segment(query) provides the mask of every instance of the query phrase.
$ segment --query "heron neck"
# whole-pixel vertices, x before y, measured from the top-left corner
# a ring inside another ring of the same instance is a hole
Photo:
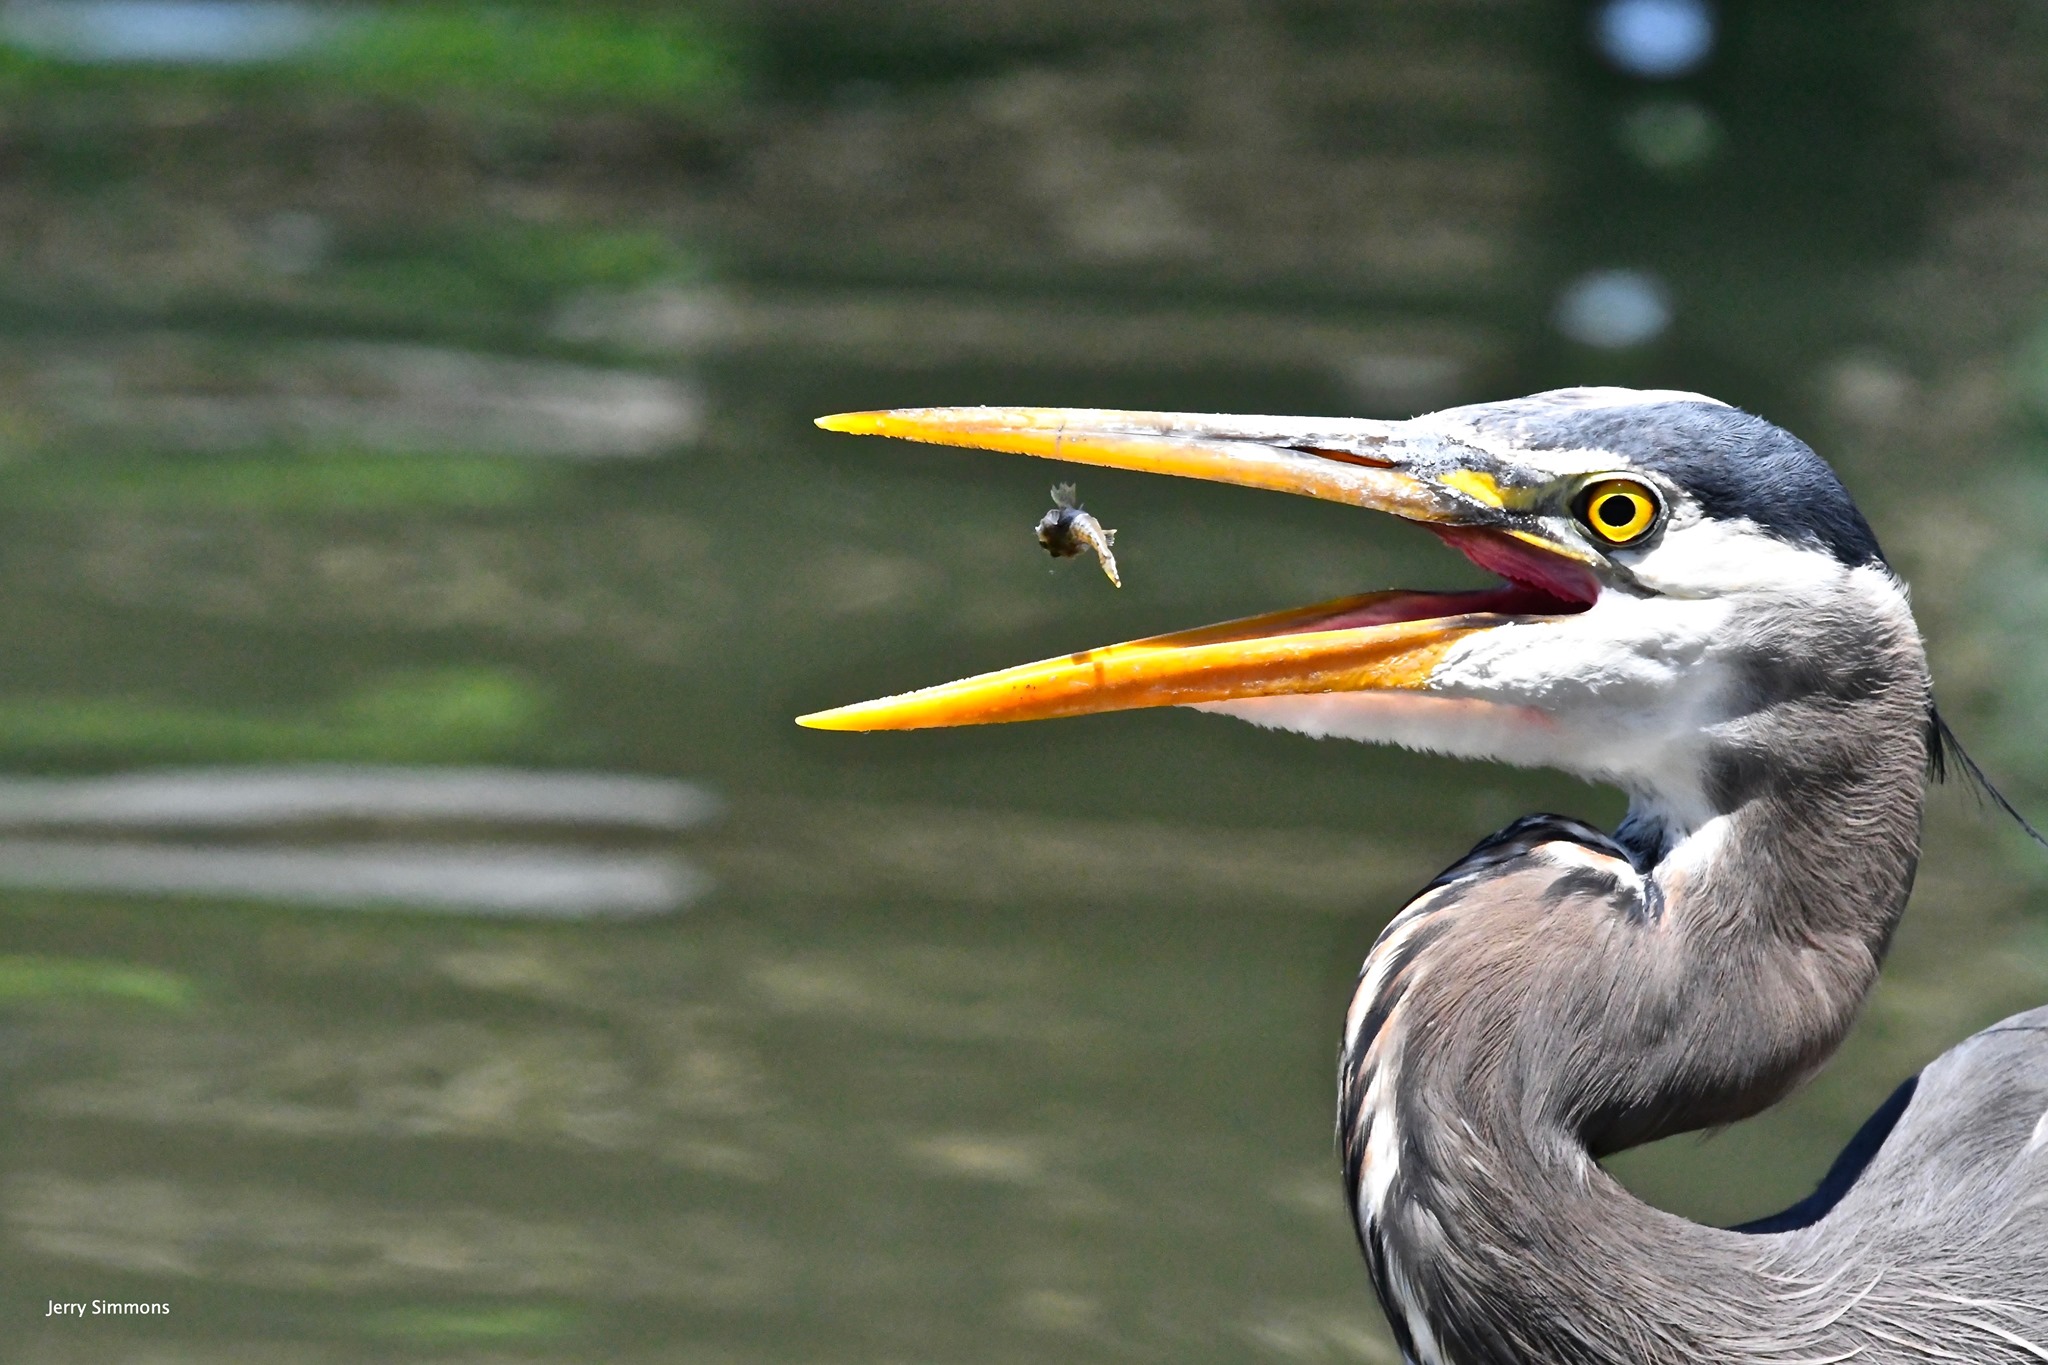
[[[1433,1225],[1442,1243],[1425,1266],[1396,1269],[1381,1282],[1393,1285],[1388,1314],[1400,1324],[1409,1356],[1419,1365],[1683,1365],[1706,1360],[1748,1360],[1786,1319],[1788,1281],[1769,1270],[1773,1239],[1704,1226],[1648,1206],[1629,1193],[1562,1130],[1534,1133],[1536,1153],[1493,1153],[1502,1179],[1440,1223],[1416,1208],[1396,1224],[1410,1244],[1388,1259],[1396,1262],[1414,1254],[1417,1229]],[[1802,1315],[1825,1316],[1827,1306],[1811,1299],[1796,1305]]]
[[[1919,854],[1930,731],[1924,666],[1916,648],[1900,660],[1900,673],[1852,708],[1832,708],[1819,717],[1810,705],[1783,702],[1720,728],[1703,767],[1713,814],[1689,828],[1661,819],[1667,844],[1644,871],[1659,907],[1659,931],[1622,946],[1641,980],[1615,984],[1638,993],[1660,983],[1685,1023],[1653,1049],[1641,1037],[1603,1036],[1588,1040],[1646,1071],[1635,1092],[1582,1107],[1578,1131],[1596,1154],[1753,1115],[1808,1079],[1839,1046],[1874,984],[1910,895]],[[1623,842],[1646,825],[1640,800],[1619,833]]]
[[[1642,871],[1654,879],[1683,926],[1724,946],[1731,940],[1773,945],[1810,943],[1817,937],[1855,940],[1881,960],[1908,900],[1917,865],[1931,734],[1923,675],[1919,687],[1900,687],[1862,712],[1821,718],[1768,711],[1719,728],[1704,750],[1698,777],[1682,802],[1654,790],[1635,793],[1616,837]]]
[[[1870,989],[1906,901],[1917,860],[1928,740],[1926,678],[1915,641],[1851,708],[1826,695],[1761,707],[1713,733],[1702,783],[1712,809],[1691,824],[1673,819],[1674,803],[1639,802],[1620,835],[1637,868],[1565,831],[1481,850],[1389,927],[1361,988],[1380,997],[1347,1057],[1360,1189],[1360,1228],[1382,1297],[1419,1365],[1742,1359],[1785,1302],[1760,1265],[1768,1240],[1700,1226],[1639,1202],[1600,1168],[1597,1157],[1664,1136],[1736,1120],[1765,1108],[1812,1074],[1836,1048]],[[1673,1282],[1688,1285],[1682,1315],[1667,1292]]]

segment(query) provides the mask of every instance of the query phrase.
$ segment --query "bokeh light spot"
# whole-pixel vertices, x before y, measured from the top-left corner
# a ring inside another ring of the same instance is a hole
[[[1642,101],[1623,116],[1618,131],[1619,141],[1634,161],[1648,169],[1667,175],[1682,175],[1701,169],[1716,158],[1726,141],[1722,127],[1712,113],[1693,101],[1661,98]]]
[[[1705,62],[1712,50],[1715,38],[1715,15],[1707,0],[1612,0],[1600,10],[1595,23],[1595,41],[1603,56],[1620,71],[1646,79],[1670,79],[1688,74]]]
[[[1586,345],[1606,349],[1619,349],[1644,344],[1666,331],[1674,315],[1668,287],[1652,273],[1632,269],[1611,269],[1589,272],[1569,284],[1560,297],[1555,311],[1555,324],[1566,337]]]
[[[54,0],[9,5],[0,17],[0,37],[27,50],[74,61],[116,63],[232,63],[276,60],[302,50],[323,36],[333,22],[307,5],[285,0],[88,0],[64,4]]]

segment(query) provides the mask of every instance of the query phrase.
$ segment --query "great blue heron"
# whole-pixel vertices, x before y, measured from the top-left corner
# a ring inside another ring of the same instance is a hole
[[[1485,840],[1396,914],[1369,953],[1344,1026],[1338,1142],[1360,1242],[1398,1341],[1416,1365],[1612,1362],[2048,1362],[2048,1008],[2018,1015],[1961,1043],[1899,1089],[1859,1133],[1813,1196],[1783,1214],[1732,1230],[1700,1226],[1638,1202],[1597,1164],[1605,1153],[1755,1114],[1810,1076],[1840,1042],[1873,983],[1915,876],[1926,774],[1942,747],[1923,647],[1902,587],[1836,475],[1805,444],[1766,421],[1696,394],[1580,388],[1391,421],[983,408],[852,414],[820,420],[824,427],[1203,478],[1334,499],[1417,521],[1504,582],[1479,592],[1375,594],[1077,654],[803,718],[819,729],[903,729],[1184,704],[1290,730],[1561,769],[1626,791],[1630,809],[1612,836],[1559,816],[1530,816]]]

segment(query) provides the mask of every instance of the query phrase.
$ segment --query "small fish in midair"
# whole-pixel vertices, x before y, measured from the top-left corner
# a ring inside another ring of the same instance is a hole
[[[1095,553],[1105,574],[1114,585],[1120,588],[1121,584],[1112,549],[1116,530],[1102,526],[1098,519],[1081,507],[1073,484],[1058,484],[1050,490],[1055,506],[1042,517],[1036,528],[1037,539],[1052,557],[1061,558],[1076,556],[1086,549]]]

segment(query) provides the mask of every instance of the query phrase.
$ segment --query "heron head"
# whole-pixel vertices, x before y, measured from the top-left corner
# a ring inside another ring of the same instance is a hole
[[[982,448],[1299,493],[1389,513],[1423,526],[1502,582],[1475,592],[1379,592],[1078,653],[801,718],[815,729],[902,729],[1061,717],[1137,707],[1185,704],[1273,727],[1563,770],[1618,785],[1695,825],[1726,806],[1769,727],[1772,760],[1784,760],[1787,721],[1824,734],[1831,718],[1886,699],[1926,714],[1926,667],[1904,592],[1839,479],[1808,446],[1769,422],[1695,393],[1575,388],[1393,421],[1013,408],[930,409],[848,414],[819,420],[831,430]]]

